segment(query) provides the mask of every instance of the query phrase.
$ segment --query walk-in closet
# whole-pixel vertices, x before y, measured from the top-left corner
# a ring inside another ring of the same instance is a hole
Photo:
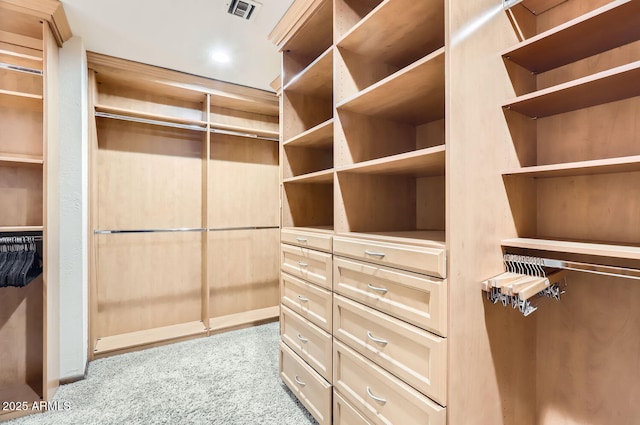
[[[640,66],[640,0],[212,0],[208,2],[61,0],[0,0],[0,421],[15,425],[140,423],[322,425],[640,425],[640,308]]]

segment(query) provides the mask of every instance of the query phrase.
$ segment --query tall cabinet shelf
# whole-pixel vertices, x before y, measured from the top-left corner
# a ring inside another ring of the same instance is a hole
[[[2,351],[0,365],[0,398],[3,408],[0,412],[0,421],[33,413],[33,403],[51,399],[56,392],[59,382],[59,270],[58,143],[58,46],[71,36],[61,4],[56,1],[33,5],[20,1],[0,2],[0,204],[0,236],[37,236],[37,253],[41,260],[42,273],[22,287],[0,287],[0,344]]]

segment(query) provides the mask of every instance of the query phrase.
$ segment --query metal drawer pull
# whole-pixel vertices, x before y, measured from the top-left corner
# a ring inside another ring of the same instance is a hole
[[[373,284],[369,284],[367,285],[369,289],[379,292],[386,293],[388,292],[388,289],[382,287],[378,287],[371,285]]]
[[[381,252],[377,252],[368,250],[365,250],[365,254],[367,255],[374,256],[382,258],[385,257],[386,254]]]
[[[307,239],[305,238],[300,237],[296,237],[296,240],[301,243],[306,243],[307,241]]]
[[[298,261],[297,264],[301,267],[308,267],[309,265],[309,264],[304,262]]]
[[[298,295],[297,298],[302,302],[308,302],[309,300],[309,299],[300,295]]]
[[[297,383],[302,386],[306,386],[306,382],[305,384],[304,382],[300,380],[300,378],[296,375],[294,379],[295,379],[296,383]]]
[[[298,333],[297,338],[304,343],[307,343],[309,340],[308,339],[303,337],[299,334]]]
[[[373,341],[380,344],[387,345],[388,343],[388,341],[374,337],[370,331],[368,331],[367,334],[368,337]]]
[[[384,404],[385,402],[386,404],[387,400],[383,398],[377,397],[373,395],[370,389],[371,388],[367,386],[366,389],[368,396],[370,397],[374,400]]]

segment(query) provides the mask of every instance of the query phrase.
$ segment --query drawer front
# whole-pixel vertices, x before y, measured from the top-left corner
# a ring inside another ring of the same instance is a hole
[[[334,254],[403,269],[444,278],[446,274],[446,254],[444,249],[391,243],[386,242],[335,236],[333,242],[333,250]]]
[[[344,399],[338,392],[334,391],[333,396],[333,425],[371,425],[371,423],[359,412]]]
[[[336,257],[332,260],[334,265],[333,288],[335,292],[423,328],[446,337],[447,323],[447,281],[412,273]]]
[[[282,271],[294,276],[323,287],[329,290],[332,290],[332,255],[325,253],[300,247],[283,244],[281,246],[281,259]]]
[[[327,252],[332,252],[332,235],[312,232],[307,232],[291,229],[281,229],[281,242],[283,243],[300,246]]]
[[[328,332],[332,332],[332,295],[330,291],[308,283],[302,280],[281,272],[281,300],[282,304],[288,307],[306,319]]]
[[[341,296],[334,295],[334,336],[347,345],[442,405],[446,405],[447,340],[440,337]]]
[[[330,425],[332,420],[331,412],[332,404],[332,394],[331,385],[327,382],[311,368],[290,349],[282,342],[280,344],[280,374],[283,381],[291,390],[318,422],[321,425]]]
[[[341,394],[345,400],[361,409],[362,414],[372,423],[378,425],[446,425],[446,408],[440,406],[408,385],[338,341],[334,343],[334,385],[337,392]]]
[[[295,352],[321,375],[328,381],[332,380],[332,336],[298,315],[283,305],[281,309],[280,327],[282,340]]]

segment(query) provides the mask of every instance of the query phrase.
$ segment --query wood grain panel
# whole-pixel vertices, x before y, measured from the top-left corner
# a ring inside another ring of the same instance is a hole
[[[433,177],[425,177],[416,179],[416,229],[432,230],[445,229],[446,215],[446,185],[444,176],[437,176]]]
[[[141,229],[156,228],[201,227],[201,160],[202,136],[200,132],[170,129],[147,125],[101,119],[97,121],[99,149],[98,154],[98,229]]]
[[[561,3],[558,0],[532,0],[535,2],[548,2],[560,3],[556,6],[537,16],[536,19],[537,33],[541,33],[564,23],[570,20],[578,17],[606,4],[611,2],[611,0],[592,0],[570,1],[565,1]]]
[[[314,172],[333,168],[333,151],[332,147],[324,148],[311,148],[292,146],[285,146],[283,154],[283,177],[284,179]]]
[[[0,202],[4,207],[0,209],[0,225],[5,226],[39,226],[43,225],[43,172],[41,168],[7,167],[0,167]]]
[[[333,117],[333,107],[331,99],[324,99],[291,92],[285,90],[282,96],[283,100],[283,110],[286,117],[283,130],[283,139],[288,140],[319,124],[328,120]]]
[[[43,101],[35,99],[20,98],[12,96],[0,95],[0,129],[0,152],[7,154],[16,154],[36,156],[42,157],[43,147],[43,141],[42,137],[43,131]]]
[[[43,78],[41,75],[1,68],[0,69],[0,89],[5,90],[36,95],[43,95]]]
[[[416,143],[415,150],[441,145],[445,145],[445,119],[434,121],[416,127]]]
[[[149,329],[197,321],[201,320],[201,240],[203,236],[199,233],[157,233],[153,234],[122,234],[97,236],[97,291],[98,305],[94,320],[96,320],[98,338]]]
[[[210,111],[209,119],[213,123],[242,128],[251,129],[258,131],[278,132],[278,126],[279,120],[277,116],[266,115],[225,108],[212,105]]]
[[[279,303],[279,229],[267,229],[263,230],[246,230],[215,232],[209,232],[209,272],[210,314],[212,318],[275,306]]]
[[[0,16],[0,28],[4,31],[40,40],[43,40],[43,26],[40,19],[37,17],[16,11],[3,7]],[[43,48],[41,44],[39,48]]]
[[[328,226],[333,226],[334,218],[333,202],[334,190],[334,184],[306,184],[290,183],[285,185],[282,194],[283,198],[282,217],[282,227],[291,227]]]
[[[336,39],[339,39],[366,16],[376,7],[380,4],[382,0],[336,0],[334,3],[334,27]]]
[[[391,65],[369,57],[358,54],[343,48],[339,47],[335,49],[335,77],[336,103],[339,103],[394,73],[400,70],[400,67]]]
[[[209,200],[209,225],[213,228],[253,226],[275,226],[279,225],[278,214],[279,207],[278,186],[278,144],[274,142],[216,134],[211,134],[210,171],[208,184]]]

